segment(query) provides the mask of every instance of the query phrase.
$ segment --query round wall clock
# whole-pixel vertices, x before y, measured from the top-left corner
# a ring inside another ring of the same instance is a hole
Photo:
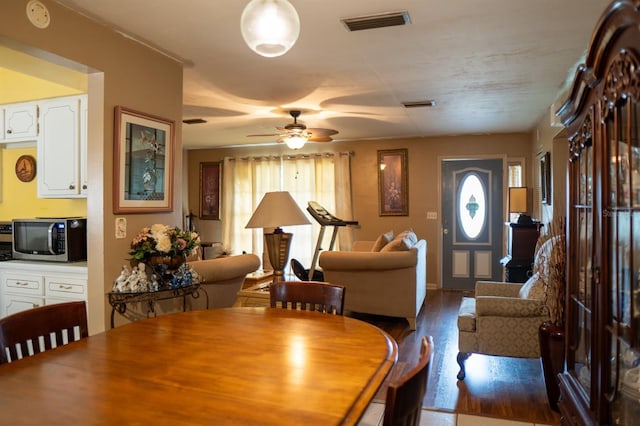
[[[36,173],[36,169],[35,158],[30,155],[21,155],[17,160],[15,166],[15,171],[16,175],[20,181],[24,182],[28,182],[32,181],[35,177]]]

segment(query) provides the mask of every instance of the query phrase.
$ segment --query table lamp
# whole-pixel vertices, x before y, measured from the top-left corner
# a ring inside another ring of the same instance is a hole
[[[509,187],[509,196],[508,200],[509,210],[510,213],[520,213],[517,221],[518,224],[533,224],[532,218],[525,213],[528,211],[528,187]]]
[[[264,195],[245,228],[274,228],[273,232],[269,233],[265,232],[264,235],[267,247],[267,251],[270,262],[274,270],[273,282],[282,281],[289,254],[291,241],[293,234],[283,232],[281,226],[305,225],[311,223],[303,211],[301,210],[287,190],[286,191],[269,192]]]

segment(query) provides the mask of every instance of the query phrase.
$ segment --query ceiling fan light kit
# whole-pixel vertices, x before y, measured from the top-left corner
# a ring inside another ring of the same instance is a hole
[[[291,149],[299,149],[303,147],[306,143],[307,142],[307,138],[303,136],[297,135],[292,135],[285,138],[285,142],[287,146]]]
[[[265,57],[276,57],[284,54],[296,43],[300,30],[300,23],[298,15],[294,7],[286,0],[251,0],[243,10],[240,23],[242,35],[247,45],[256,53]]]

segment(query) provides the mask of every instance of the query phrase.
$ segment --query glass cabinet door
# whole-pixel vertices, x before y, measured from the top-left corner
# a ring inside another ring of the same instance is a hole
[[[594,246],[593,230],[594,176],[593,122],[591,110],[584,122],[583,129],[571,143],[571,180],[569,220],[570,232],[570,257],[567,263],[570,275],[567,302],[569,330],[568,328],[567,364],[568,370],[582,389],[582,394],[590,400],[592,399],[594,376],[592,366],[592,339],[594,317],[592,312],[594,292],[592,261]]]
[[[611,360],[603,368],[603,389],[605,399],[610,402],[610,424],[631,424],[638,419],[629,419],[629,412],[640,410],[638,399],[640,364],[638,325],[640,310],[638,295],[640,258],[639,242],[640,234],[634,239],[634,234],[640,233],[640,203],[638,191],[638,140],[640,119],[637,102],[628,97],[610,112],[605,123],[606,128],[605,173],[603,216],[603,247],[605,263],[603,267],[605,291],[604,297],[605,339],[602,346],[607,350],[605,359]]]

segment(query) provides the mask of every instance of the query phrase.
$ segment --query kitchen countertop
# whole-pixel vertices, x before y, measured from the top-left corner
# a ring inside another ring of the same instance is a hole
[[[87,271],[87,261],[79,262],[53,262],[41,261],[19,260],[11,260],[9,261],[4,261],[0,262],[0,270],[13,270],[11,271],[19,270],[23,272],[53,271],[52,270],[63,272],[74,272],[79,273]]]

